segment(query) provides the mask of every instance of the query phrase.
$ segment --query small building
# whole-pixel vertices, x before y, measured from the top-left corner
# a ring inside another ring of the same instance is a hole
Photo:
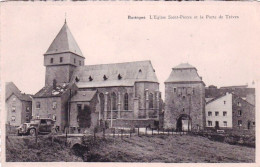
[[[68,124],[68,116],[69,104],[68,102],[71,97],[76,93],[77,88],[75,84],[64,83],[58,84],[54,81],[53,85],[47,85],[34,95],[33,98],[32,106],[33,110],[32,114],[33,118],[37,119],[38,118],[50,118],[56,121],[56,125],[58,129],[63,131]]]
[[[164,128],[173,128],[179,131],[196,130],[203,129],[205,126],[205,85],[201,78],[198,74],[196,68],[187,63],[183,63],[173,68],[171,73],[169,77],[165,82],[165,105],[164,124]]]
[[[73,96],[70,101],[69,119],[69,123],[70,131],[73,133],[77,133],[84,132],[85,129],[92,128],[92,129],[97,125],[98,125],[99,112],[96,108],[96,104],[98,103],[97,98],[97,92],[96,90],[92,91],[88,91],[77,91],[76,95]]]
[[[19,126],[22,124],[30,121],[32,117],[32,99],[30,95],[23,93],[22,94],[18,88],[17,88],[13,82],[9,82],[7,83],[6,84],[6,95],[5,99],[6,103],[5,107],[7,112],[7,124],[11,125],[12,126]]]

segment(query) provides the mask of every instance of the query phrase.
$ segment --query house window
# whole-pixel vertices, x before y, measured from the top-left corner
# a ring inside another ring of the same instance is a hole
[[[208,126],[212,126],[212,121],[208,121]]]
[[[12,112],[15,112],[16,111],[16,107],[14,106],[12,106]]]
[[[53,101],[52,105],[52,109],[56,109],[57,107],[57,102],[55,101]]]
[[[153,94],[151,92],[149,95],[149,109],[152,109],[153,107]]]
[[[112,110],[116,110],[117,109],[116,102],[116,95],[114,91],[112,94]]]
[[[223,124],[226,128],[227,126],[227,121],[223,121]]]
[[[40,102],[36,102],[36,109],[40,109]]]
[[[26,112],[29,112],[30,111],[30,107],[26,107]]]
[[[76,64],[76,59],[74,57],[74,64]]]
[[[224,104],[226,104],[226,101],[224,101]]]
[[[54,59],[52,57],[50,60],[51,65],[54,61]]]
[[[63,57],[60,57],[60,62],[63,62]]]
[[[118,78],[120,81],[122,78],[122,77],[119,73]]]
[[[227,112],[225,111],[223,111],[223,116],[227,116]]]
[[[81,61],[79,61],[79,66],[81,66]]]
[[[215,113],[215,116],[219,116],[219,112],[217,110]]]
[[[37,114],[36,119],[39,119],[41,117],[38,115]]]
[[[210,110],[208,113],[208,116],[212,116],[212,112]]]
[[[242,114],[242,110],[238,110],[238,116],[241,116]]]
[[[125,93],[124,98],[124,110],[128,110],[128,95],[129,94]],[[140,96],[140,95],[139,94],[139,96]],[[140,99],[139,100],[140,102]]]
[[[178,96],[181,96],[182,93],[180,88],[177,89],[178,93]]]
[[[242,126],[242,120],[238,120],[238,126]]]
[[[12,116],[11,119],[12,122],[15,122],[15,116]]]
[[[252,126],[255,126],[255,122],[252,122]]]

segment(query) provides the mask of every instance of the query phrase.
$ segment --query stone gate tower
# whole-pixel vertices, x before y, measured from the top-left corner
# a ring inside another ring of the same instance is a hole
[[[180,131],[185,130],[203,129],[205,126],[205,85],[201,78],[198,74],[196,68],[187,63],[183,63],[173,68],[171,73],[169,77],[165,82],[165,105],[164,124],[164,128],[173,128]]]
[[[67,25],[66,20],[63,26],[44,55],[44,66],[46,66],[45,86],[46,85],[51,85],[55,79],[57,83],[67,83],[69,82],[74,70],[77,66],[83,66],[84,64],[84,58],[81,51],[71,33]]]

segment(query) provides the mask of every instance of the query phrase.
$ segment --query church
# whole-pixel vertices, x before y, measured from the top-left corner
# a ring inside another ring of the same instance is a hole
[[[33,118],[50,118],[54,119],[59,130],[64,130],[67,126],[73,131],[81,132],[89,128],[93,128],[97,126],[104,125],[108,127],[135,127],[158,126],[160,113],[162,106],[161,92],[159,90],[159,83],[153,67],[151,61],[145,61],[127,62],[111,64],[85,65],[85,59],[66,22],[66,20],[63,26],[44,55],[44,66],[46,67],[45,80],[45,86],[34,95],[32,103],[33,109],[32,114]]]

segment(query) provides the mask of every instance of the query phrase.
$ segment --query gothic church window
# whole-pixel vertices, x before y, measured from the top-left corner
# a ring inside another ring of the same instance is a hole
[[[149,109],[152,109],[153,107],[153,94],[151,92],[149,95]]]
[[[117,109],[116,104],[116,95],[114,91],[112,94],[112,110],[116,110]]]
[[[128,95],[129,94],[125,93],[124,98],[124,110],[128,110]],[[140,102],[140,99],[139,100]]]

